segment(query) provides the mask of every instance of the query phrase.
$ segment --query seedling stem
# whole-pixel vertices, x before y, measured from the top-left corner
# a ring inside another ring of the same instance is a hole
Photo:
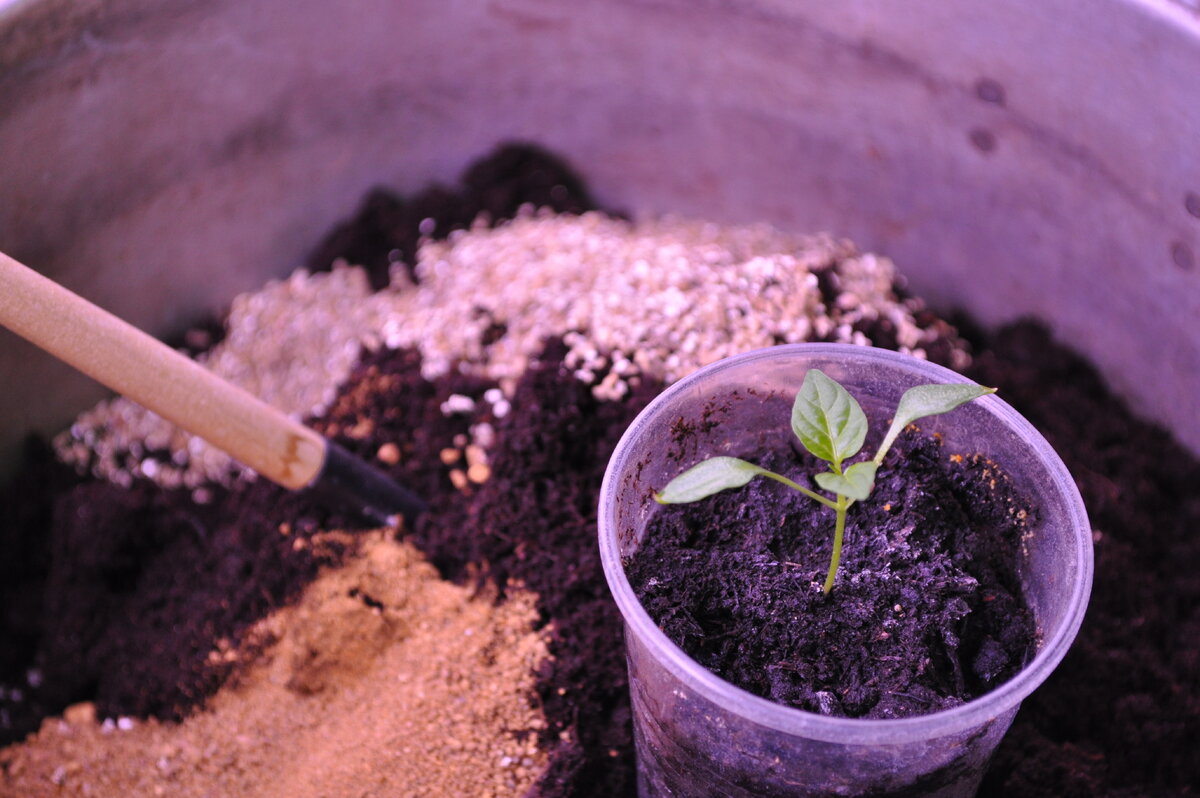
[[[832,500],[786,477],[739,458],[716,457],[705,460],[675,477],[655,498],[659,503],[666,504],[694,502],[726,489],[742,487],[758,475],[773,479],[835,511],[835,526],[831,560],[823,588],[825,595],[832,590],[840,563],[848,508],[857,500],[866,500],[873,491],[875,475],[887,452],[903,429],[918,419],[944,413],[995,390],[972,383],[922,385],[909,389],[902,395],[890,427],[874,457],[843,468],[843,462],[859,453],[867,434],[867,419],[859,404],[841,385],[818,369],[809,369],[793,404],[791,428],[808,452],[829,464],[830,470],[813,476],[818,486],[836,497]]]

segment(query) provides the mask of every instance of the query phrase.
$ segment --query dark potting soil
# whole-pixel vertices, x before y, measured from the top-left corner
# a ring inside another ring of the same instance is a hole
[[[1094,586],[1085,621],[1073,647],[1047,682],[1026,700],[987,773],[980,794],[986,798],[1009,796],[1084,798],[1088,796],[1200,796],[1200,466],[1200,462],[1160,426],[1138,419],[1084,358],[1057,343],[1037,324],[1022,322],[978,339],[978,354],[967,375],[984,384],[1000,386],[1003,397],[1040,430],[1063,459],[1082,493],[1094,531],[1095,559]]]
[[[879,469],[872,497],[849,508],[838,579],[830,595],[821,591],[832,550],[834,512],[775,481],[762,479],[698,502],[655,508],[638,551],[625,563],[631,585],[647,612],[665,634],[704,667],[750,692],[785,705],[824,715],[875,718],[902,718],[948,709],[989,691],[1016,674],[1035,648],[1034,624],[1021,596],[1016,572],[1022,535],[1029,527],[1028,506],[997,466],[980,457],[947,452],[935,438],[910,430],[902,435]],[[825,467],[785,439],[771,450],[744,454],[761,466],[804,482]],[[758,401],[740,395],[716,401],[716,412],[738,413],[740,401]],[[791,405],[776,398],[772,403],[785,419]],[[678,463],[680,472],[694,463]]]
[[[453,231],[469,228],[481,214],[495,223],[514,217],[521,206],[527,204],[560,212],[578,214],[598,208],[581,180],[559,157],[529,144],[508,144],[468,166],[459,179],[457,190],[434,184],[408,199],[380,186],[368,194],[355,214],[334,228],[309,256],[307,266],[311,272],[328,271],[337,258],[365,268],[376,291],[388,284],[391,264],[403,263],[414,281],[417,249],[421,238],[445,238]]]
[[[512,403],[514,411],[497,424],[497,441],[489,461],[494,475],[466,501],[452,502],[429,515],[413,539],[448,578],[458,581],[491,580],[503,590],[514,581],[537,593],[539,611],[550,628],[550,656],[538,672],[537,691],[548,723],[540,742],[552,755],[536,796],[628,796],[634,795],[632,731],[620,617],[605,584],[595,534],[599,488],[607,461],[625,427],[663,386],[644,381],[622,402],[599,402],[561,361],[566,348],[553,341],[544,356],[531,366],[518,385]]]
[[[1045,433],[1076,477],[1097,533],[1095,591],[1080,637],[1058,670],[1024,705],[985,778],[981,796],[1194,796],[1200,783],[1200,684],[1200,464],[1163,430],[1139,420],[1110,392],[1091,367],[1034,324],[1021,324],[975,339],[977,355],[968,377],[1000,387],[1003,396]],[[0,739],[12,740],[69,701],[97,699],[109,714],[174,716],[200,704],[215,685],[200,665],[215,638],[238,639],[238,631],[298,591],[321,559],[337,558],[337,550],[290,554],[273,549],[279,523],[289,520],[302,537],[330,519],[328,510],[260,482],[197,508],[190,496],[143,485],[131,490],[81,481],[54,461],[45,445],[32,445],[26,467],[0,493],[0,685],[20,685],[21,698],[0,690],[0,709],[14,724],[0,724]],[[425,382],[411,353],[384,353],[356,373],[330,423],[363,413],[385,421],[394,440],[413,440],[395,473],[429,496],[435,509],[413,537],[452,579],[521,581],[535,587],[553,637],[554,659],[543,665],[538,687],[551,728],[541,742],[554,753],[536,796],[632,796],[634,767],[619,617],[607,594],[594,545],[595,509],[600,476],[619,434],[658,386],[646,385],[623,403],[598,403],[549,354],[519,385],[520,402],[532,402],[542,413],[513,412],[500,424],[491,457],[521,489],[506,493],[490,482],[466,495],[451,491],[435,446],[475,419],[445,418],[438,407],[449,393],[470,393],[480,386]],[[335,233],[314,265],[327,265],[333,254],[384,265],[398,240],[417,239],[422,218],[438,218],[435,210],[414,211],[382,227],[370,205]],[[140,536],[95,530],[72,538],[70,518],[85,502],[107,527],[142,523]],[[36,689],[25,677],[51,651],[65,652],[83,671],[42,677]],[[522,186],[524,171],[554,170],[545,159],[520,157],[503,183]],[[144,660],[141,677],[158,670],[143,689],[125,676],[132,651]],[[76,623],[69,635],[44,608],[51,602]],[[372,378],[371,365],[398,375],[389,390]],[[50,572],[85,576],[89,589],[76,590]],[[184,579],[174,588],[146,575],[170,570]],[[560,195],[565,179],[534,182]],[[374,443],[341,437],[343,443],[364,452]],[[190,633],[168,634],[177,623]]]

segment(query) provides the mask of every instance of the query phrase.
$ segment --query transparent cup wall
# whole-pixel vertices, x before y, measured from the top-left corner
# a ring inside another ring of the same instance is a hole
[[[866,720],[825,717],[780,706],[727,684],[694,662],[662,634],[638,603],[625,576],[621,560],[633,553],[656,506],[650,496],[685,466],[714,455],[749,456],[767,439],[790,435],[790,405],[807,369],[817,366],[849,389],[870,417],[875,441],[904,389],[920,383],[965,380],[941,367],[883,350],[816,343],[759,350],[717,363],[672,386],[640,415],[621,440],[606,473],[600,504],[600,542],[606,577],[624,618],[641,796],[785,796],[883,794],[965,796],[974,794],[986,763],[1014,717],[1020,703],[1058,664],[1079,628],[1092,581],[1091,531],[1078,492],[1061,461],[1039,434],[1001,399],[987,396],[948,415],[923,420],[924,429],[942,434],[948,452],[982,453],[998,461],[1041,512],[1022,553],[1021,583],[1036,619],[1040,641],[1038,653],[1019,675],[990,694],[951,710],[904,720]],[[732,396],[734,407],[715,429],[676,443],[669,432],[678,419],[699,420],[706,407]]]

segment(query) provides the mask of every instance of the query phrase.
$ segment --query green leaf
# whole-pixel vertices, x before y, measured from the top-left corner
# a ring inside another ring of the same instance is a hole
[[[906,391],[899,402],[894,419],[874,459],[876,463],[881,463],[885,454],[903,429],[915,421],[926,417],[943,414],[984,395],[997,392],[995,388],[990,388],[971,383],[959,384],[933,384],[916,386]]]
[[[873,461],[863,461],[848,467],[841,475],[830,472],[820,473],[813,478],[822,489],[857,500],[866,500],[870,495],[874,486],[874,478],[879,465]]]
[[[810,369],[806,374],[792,410],[792,429],[806,449],[815,456],[833,464],[838,471],[843,460],[856,454],[862,447],[867,431],[867,419],[858,402],[839,384],[817,369]]]
[[[655,500],[662,504],[687,503],[705,498],[722,490],[744,486],[756,476],[769,472],[747,461],[731,457],[715,457],[704,461],[690,468],[671,480],[665,488],[654,496]]]

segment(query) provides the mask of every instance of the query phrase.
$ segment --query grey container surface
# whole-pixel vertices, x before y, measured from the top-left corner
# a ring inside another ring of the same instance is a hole
[[[1190,4],[1167,0],[873,1],[730,0],[409,0],[108,0],[0,0],[0,248],[152,333],[167,334],[222,306],[236,293],[288,272],[371,185],[383,183],[404,191],[453,176],[500,140],[533,139],[575,163],[604,204],[638,213],[673,212],[720,221],[764,220],[793,231],[829,230],[894,258],[916,292],[940,308],[963,307],[989,326],[1027,313],[1039,316],[1098,365],[1117,389],[1200,451],[1200,421],[1191,408],[1200,383],[1200,198],[1200,17]],[[54,431],[101,390],[0,330],[0,466],[10,461],[16,441],[31,430]]]

